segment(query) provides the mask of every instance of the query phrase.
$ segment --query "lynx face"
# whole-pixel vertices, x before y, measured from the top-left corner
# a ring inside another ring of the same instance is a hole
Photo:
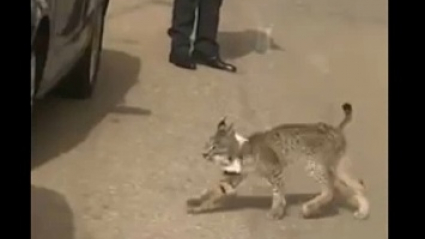
[[[240,159],[236,157],[239,149],[239,144],[234,132],[232,125],[227,125],[224,119],[219,122],[216,131],[210,138],[206,144],[203,154],[202,154],[204,158],[212,162],[221,167],[224,171],[237,173],[241,171]]]

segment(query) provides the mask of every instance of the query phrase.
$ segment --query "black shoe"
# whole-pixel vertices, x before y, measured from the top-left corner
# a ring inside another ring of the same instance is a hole
[[[193,58],[195,62],[209,66],[213,68],[214,68],[231,72],[236,72],[237,70],[236,66],[233,65],[225,62],[217,55],[218,56],[208,56],[202,53],[195,51],[194,51],[192,55],[192,59]]]
[[[178,67],[191,70],[196,70],[196,65],[192,58],[190,56],[182,57],[175,55],[171,54],[169,58],[169,62],[173,64]]]

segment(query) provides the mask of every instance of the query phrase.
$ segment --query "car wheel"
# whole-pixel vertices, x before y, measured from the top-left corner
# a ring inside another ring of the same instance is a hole
[[[36,66],[37,62],[36,55],[34,52],[31,52],[31,111],[33,107],[34,97],[35,99],[36,85],[36,71],[37,67]]]
[[[69,74],[66,78],[63,85],[59,89],[61,94],[67,97],[83,99],[89,98],[92,94],[97,81],[97,77],[100,63],[100,57],[102,49],[103,35],[104,17],[103,12],[100,10],[95,13],[93,18],[92,25],[92,32],[91,39],[83,55]]]

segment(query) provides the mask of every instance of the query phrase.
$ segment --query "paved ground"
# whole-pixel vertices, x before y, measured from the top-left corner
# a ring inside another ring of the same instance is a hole
[[[308,239],[387,239],[388,198],[387,153],[388,81],[388,39],[387,0],[266,0],[224,1],[220,38],[224,57],[238,65],[239,74],[230,74],[202,67],[196,73],[178,69],[167,63],[167,57],[169,40],[165,33],[170,21],[171,0],[112,0],[107,22],[104,53],[102,61],[99,84],[94,99],[87,101],[74,101],[54,98],[44,100],[34,114],[32,133],[32,239],[39,239],[258,239],[293,238]],[[354,106],[354,121],[347,129],[354,172],[365,180],[368,186],[372,207],[371,219],[363,222],[355,221],[349,212],[342,209],[335,215],[315,220],[304,220],[299,217],[300,202],[307,194],[317,192],[318,188],[296,167],[290,175],[289,185],[291,206],[287,217],[281,221],[269,221],[265,215],[270,202],[269,189],[265,183],[257,178],[249,180],[239,188],[241,196],[233,205],[220,212],[194,216],[185,214],[184,201],[217,179],[218,172],[199,157],[205,138],[211,133],[220,117],[227,114],[243,134],[284,122],[305,122],[324,121],[337,124],[342,116],[340,104],[348,99]],[[255,41],[258,27],[273,25],[274,50],[264,54],[255,53]]]

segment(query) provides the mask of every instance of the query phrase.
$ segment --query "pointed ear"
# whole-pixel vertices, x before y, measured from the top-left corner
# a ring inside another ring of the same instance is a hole
[[[222,118],[219,122],[217,126],[218,130],[223,131],[221,130],[226,130],[227,127],[226,120],[227,117],[226,116]]]

